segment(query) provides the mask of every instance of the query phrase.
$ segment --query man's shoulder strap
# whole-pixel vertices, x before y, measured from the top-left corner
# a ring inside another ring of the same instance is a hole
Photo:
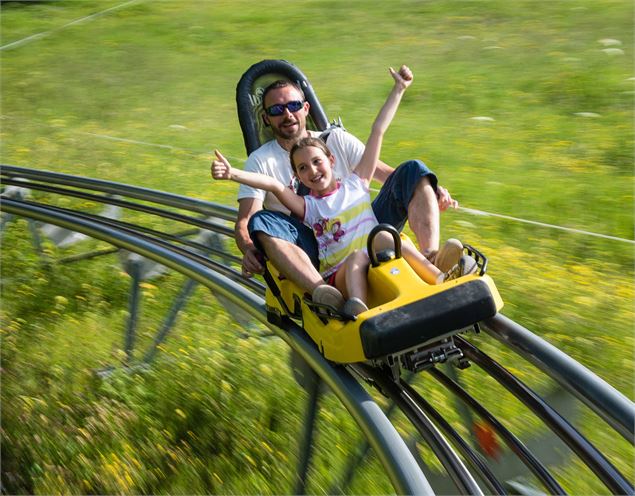
[[[340,116],[339,118],[338,116],[337,120],[333,120],[327,129],[326,129],[319,135],[320,139],[321,139],[326,143],[331,133],[334,129],[342,129],[343,131],[347,131],[344,127]]]

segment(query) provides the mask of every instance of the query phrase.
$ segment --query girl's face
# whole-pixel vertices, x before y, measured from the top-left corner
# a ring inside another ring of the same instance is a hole
[[[333,173],[335,160],[333,156],[328,157],[321,149],[311,146],[307,146],[296,151],[293,158],[296,165],[295,169],[295,173],[299,180],[313,192],[319,196],[323,196],[335,190],[337,186],[334,174]]]

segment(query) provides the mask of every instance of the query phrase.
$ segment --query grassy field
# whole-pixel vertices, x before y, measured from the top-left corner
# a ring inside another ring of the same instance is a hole
[[[416,77],[386,138],[382,158],[391,165],[412,157],[423,158],[462,206],[487,214],[459,210],[442,215],[442,237],[458,237],[482,249],[490,259],[490,270],[506,303],[504,314],[552,342],[633,400],[633,323],[633,5],[611,0],[526,1],[314,1],[284,2],[140,0],[135,2],[107,1],[3,2],[1,18],[1,163],[104,178],[235,206],[235,185],[208,181],[208,162],[215,147],[240,166],[246,157],[235,109],[235,86],[245,69],[264,58],[281,58],[297,64],[311,81],[329,117],[342,116],[346,128],[363,139],[390,85],[387,66],[408,63]],[[44,270],[33,252],[24,220],[8,226],[2,241],[2,487],[10,494],[283,493],[290,491],[304,396],[290,374],[285,346],[276,339],[238,338],[242,330],[207,291],[196,292],[152,370],[132,377],[118,371],[107,381],[96,380],[93,369],[120,361],[129,281],[113,257]],[[344,463],[359,433],[341,406],[328,396],[319,418],[321,429],[310,492],[327,493],[333,472]],[[151,339],[183,281],[177,274],[168,274],[144,286],[141,346]],[[632,449],[584,411],[578,422],[582,429],[630,479],[634,478]],[[480,399],[498,404],[495,410],[528,436],[536,424],[471,369],[464,381]],[[391,492],[391,486],[373,457],[357,473],[350,491],[358,494]],[[574,461],[558,468],[567,490],[577,494],[608,492]],[[519,363],[484,336],[477,343],[539,389],[549,389],[530,366]],[[416,385],[442,407],[446,399],[422,376]],[[497,214],[561,227],[555,228],[492,215]],[[66,253],[47,246],[53,258]]]

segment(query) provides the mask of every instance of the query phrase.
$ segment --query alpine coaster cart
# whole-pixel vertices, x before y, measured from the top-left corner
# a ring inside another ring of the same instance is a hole
[[[401,239],[406,236],[390,225],[382,224],[375,227],[368,237],[367,249],[371,264],[368,271],[368,310],[356,316],[346,315],[331,307],[314,303],[309,296],[284,277],[267,261],[265,270],[267,315],[270,322],[281,327],[288,320],[299,321],[325,358],[337,363],[349,364],[363,362],[374,366],[390,368],[397,379],[401,368],[414,372],[426,369],[438,363],[450,361],[462,368],[469,365],[460,348],[455,345],[453,338],[456,334],[472,329],[478,332],[478,323],[497,314],[504,305],[492,278],[486,274],[487,258],[468,244],[464,249],[477,261],[478,271],[438,285],[430,285],[424,282],[401,256]],[[238,82],[236,96],[239,119],[248,155],[274,136],[264,122],[261,99],[264,88],[274,81],[281,79],[291,80],[301,87],[310,106],[310,114],[307,118],[307,128],[324,132],[336,123],[330,124],[306,76],[294,64],[281,60],[264,60],[250,67]],[[388,231],[394,239],[394,250],[386,250],[376,253],[373,247],[373,238],[382,230]]]

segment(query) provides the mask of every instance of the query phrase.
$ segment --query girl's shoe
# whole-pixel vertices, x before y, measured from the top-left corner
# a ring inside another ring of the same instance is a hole
[[[356,316],[361,313],[367,311],[368,309],[367,305],[360,299],[356,297],[352,297],[346,301],[342,309],[342,313],[349,315]]]
[[[315,288],[312,293],[312,299],[314,303],[328,305],[338,310],[344,305],[344,298],[338,289],[328,284],[324,284]]]

